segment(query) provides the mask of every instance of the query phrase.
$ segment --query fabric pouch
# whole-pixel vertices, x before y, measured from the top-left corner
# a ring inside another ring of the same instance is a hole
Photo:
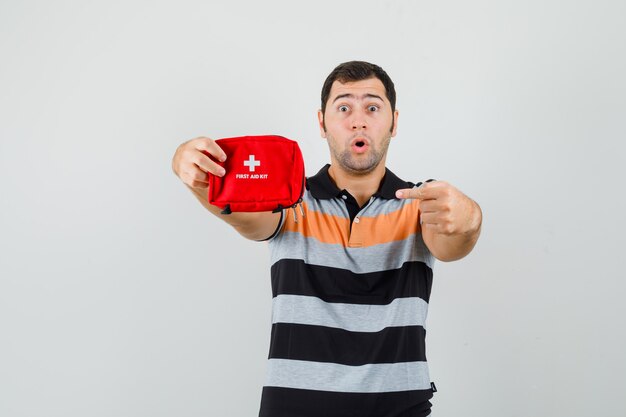
[[[304,162],[297,142],[280,136],[270,135],[268,136],[246,136],[220,139],[215,141],[225,153],[227,157],[225,162],[214,161],[225,169],[226,173],[222,178],[209,173],[209,181],[208,202],[224,210],[221,214],[229,214],[233,212],[241,212],[280,211],[285,208],[294,207],[301,202],[305,184]]]

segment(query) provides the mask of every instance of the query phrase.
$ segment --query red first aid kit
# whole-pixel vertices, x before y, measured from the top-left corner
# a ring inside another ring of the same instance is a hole
[[[301,202],[305,184],[304,162],[297,142],[280,136],[271,135],[267,136],[247,136],[219,139],[215,141],[227,155],[225,162],[214,161],[225,169],[226,174],[222,177],[209,174],[208,202],[224,210],[221,214],[228,214],[232,212],[248,212],[271,211],[277,212],[285,208],[294,207]]]

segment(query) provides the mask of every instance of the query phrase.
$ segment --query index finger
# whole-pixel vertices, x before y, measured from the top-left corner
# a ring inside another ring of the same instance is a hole
[[[226,160],[227,156],[220,146],[216,142],[215,140],[209,138],[201,137],[196,139],[196,141],[194,144],[196,149],[203,152],[203,153],[208,154],[216,159],[221,162],[223,162]]]
[[[418,183],[415,188],[405,189],[401,189],[396,191],[396,197],[400,199],[418,199],[423,200],[434,199],[435,197],[430,191],[430,187],[428,183],[435,180],[430,179],[423,183]]]

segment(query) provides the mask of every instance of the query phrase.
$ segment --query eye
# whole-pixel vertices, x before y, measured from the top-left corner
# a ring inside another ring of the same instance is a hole
[[[342,105],[338,107],[338,110],[341,112],[347,112],[349,110],[348,106],[344,105]]]
[[[367,107],[370,112],[375,112],[379,110],[379,107],[375,105],[371,105]]]

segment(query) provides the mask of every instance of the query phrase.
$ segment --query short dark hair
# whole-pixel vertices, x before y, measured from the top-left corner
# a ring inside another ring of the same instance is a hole
[[[332,85],[336,81],[343,83],[358,81],[374,78],[378,78],[384,85],[387,97],[391,104],[392,113],[395,111],[396,95],[394,84],[386,72],[380,66],[363,61],[350,61],[338,65],[328,76],[324,83],[321,94],[321,106],[322,114],[324,114]]]

